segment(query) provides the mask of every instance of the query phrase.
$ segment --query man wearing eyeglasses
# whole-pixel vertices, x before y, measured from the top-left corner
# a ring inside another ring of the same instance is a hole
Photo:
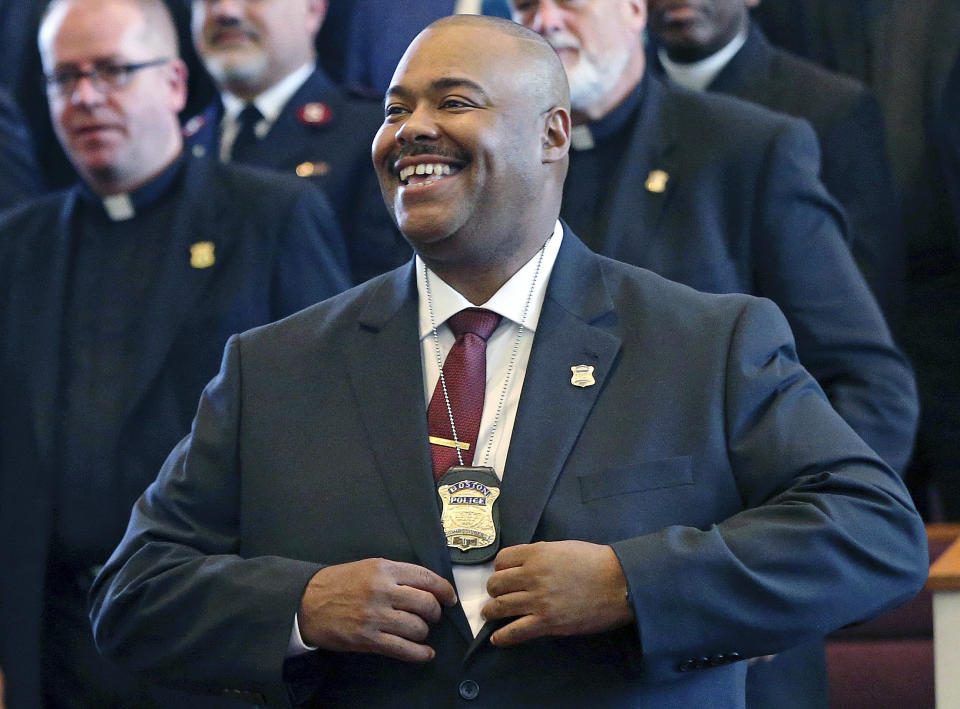
[[[409,260],[411,251],[394,226],[382,203],[378,186],[369,165],[369,146],[383,116],[379,101],[351,94],[337,87],[316,64],[315,37],[326,15],[327,0],[192,0],[193,43],[220,92],[217,102],[185,125],[188,142],[194,150],[215,154],[223,161],[268,168],[306,179],[326,192],[344,231],[354,280],[359,283]]]
[[[228,335],[277,319],[342,290],[348,283],[345,248],[332,211],[320,192],[297,180],[185,154],[177,115],[184,105],[186,70],[178,57],[174,28],[162,0],[54,0],[41,23],[39,40],[54,126],[83,183],[29,203],[0,219],[0,541],[0,668],[5,676],[8,706],[18,708],[190,707],[192,701],[165,693],[109,666],[96,655],[86,614],[86,588],[123,533],[131,505],[153,477],[171,447],[188,432],[197,396],[218,367]]]

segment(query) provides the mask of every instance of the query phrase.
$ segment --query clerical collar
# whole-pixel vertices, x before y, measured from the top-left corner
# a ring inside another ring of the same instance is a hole
[[[632,119],[642,102],[647,81],[644,76],[637,84],[631,92],[611,111],[600,119],[583,124],[574,127],[572,133],[572,146],[574,150],[588,150],[593,148],[597,142],[603,140],[619,131]]]
[[[743,46],[746,41],[749,29],[745,26],[727,45],[713,54],[697,62],[685,63],[674,62],[669,57],[665,48],[661,46],[658,50],[658,57],[667,76],[676,83],[686,88],[696,90],[705,90],[732,59]]]
[[[430,277],[435,321],[439,325],[461,310],[473,307],[481,307],[500,314],[504,319],[519,324],[523,318],[524,308],[539,258],[539,249],[486,303],[476,306],[434,274]],[[531,332],[536,330],[549,279],[563,236],[563,228],[558,219],[552,236],[546,242],[538,278],[532,293],[524,327]],[[415,264],[419,297],[419,329],[420,339],[430,336],[433,330],[427,305],[423,262],[417,254]]]
[[[186,160],[185,153],[181,153],[171,164],[155,177],[140,187],[132,191],[110,195],[102,195],[95,192],[84,182],[78,184],[78,193],[83,202],[100,212],[111,221],[117,222],[132,219],[140,211],[156,203],[164,196],[181,173]]]
[[[308,62],[294,71],[272,86],[254,98],[253,103],[264,118],[256,127],[266,126],[267,130],[277,119],[288,102],[306,81],[316,68],[314,62]],[[231,122],[235,122],[239,114],[247,104],[246,100],[224,91],[221,97],[224,109],[224,118]]]

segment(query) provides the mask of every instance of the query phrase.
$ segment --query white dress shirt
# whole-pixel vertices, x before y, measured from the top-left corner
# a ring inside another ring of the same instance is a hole
[[[743,29],[724,47],[713,54],[699,61],[690,63],[678,63],[671,60],[662,46],[658,50],[658,56],[666,74],[673,81],[685,88],[704,91],[743,46],[747,38],[747,29]]]
[[[252,102],[264,117],[254,126],[254,133],[259,138],[263,138],[269,131],[290,99],[315,70],[315,63],[308,62],[256,97]],[[226,91],[221,96],[224,112],[221,124],[221,132],[219,154],[221,162],[229,162],[233,144],[239,131],[238,116],[248,102]]]
[[[546,244],[541,263],[539,251],[485,303],[475,306],[434,274],[429,274],[433,308],[439,339],[440,359],[444,361],[455,340],[446,320],[461,310],[472,307],[480,307],[499,313],[504,318],[487,342],[487,378],[484,404],[473,465],[491,467],[502,478],[527,365],[548,282],[562,239],[562,228],[558,220],[553,234]],[[493,561],[485,564],[471,565],[454,564],[453,572],[459,598],[474,634],[478,633],[484,622],[480,614],[482,607],[490,598],[485,585],[493,570]],[[421,353],[423,365],[425,402],[428,406],[438,379],[440,370],[427,301],[423,262],[416,256],[418,282]],[[510,361],[521,320],[524,325],[499,419],[494,430],[494,418],[510,367]],[[540,269],[531,293],[531,285],[539,262]],[[529,294],[529,305],[523,318]]]
[[[473,465],[492,467],[502,479],[525,374],[548,283],[563,237],[562,225],[557,220],[553,233],[544,245],[542,259],[539,251],[523,266],[485,303],[476,306],[429,270],[432,310],[439,340],[440,360],[444,360],[456,340],[445,320],[465,308],[480,307],[499,313],[503,319],[486,343],[487,377],[484,404]],[[424,262],[417,255],[415,265],[417,272],[419,322],[425,406],[424,417],[438,379],[440,368],[427,296]],[[474,634],[478,633],[484,623],[480,611],[490,598],[485,586],[493,570],[493,561],[484,564],[472,565],[454,565],[453,574],[459,599]],[[315,649],[304,644],[295,617],[287,656],[297,655]],[[499,419],[495,422],[497,406],[509,373],[510,377]],[[514,364],[510,364],[515,342],[518,346]],[[522,321],[523,329],[518,342],[517,335]]]

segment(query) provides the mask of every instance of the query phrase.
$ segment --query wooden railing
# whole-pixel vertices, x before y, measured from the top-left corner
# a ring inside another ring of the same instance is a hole
[[[929,525],[928,536],[932,533],[952,534],[953,543],[931,566],[926,588],[933,593],[934,643],[936,702],[937,709],[955,709],[960,707],[960,525]]]

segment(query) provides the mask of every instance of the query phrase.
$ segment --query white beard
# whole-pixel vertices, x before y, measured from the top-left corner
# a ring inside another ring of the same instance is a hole
[[[595,53],[587,53],[576,38],[566,33],[557,33],[545,39],[556,49],[565,48],[578,49],[578,62],[571,68],[565,67],[570,88],[571,105],[574,110],[588,113],[592,107],[606,98],[616,85],[625,71],[630,60],[630,53],[626,47],[614,47],[602,49]]]

